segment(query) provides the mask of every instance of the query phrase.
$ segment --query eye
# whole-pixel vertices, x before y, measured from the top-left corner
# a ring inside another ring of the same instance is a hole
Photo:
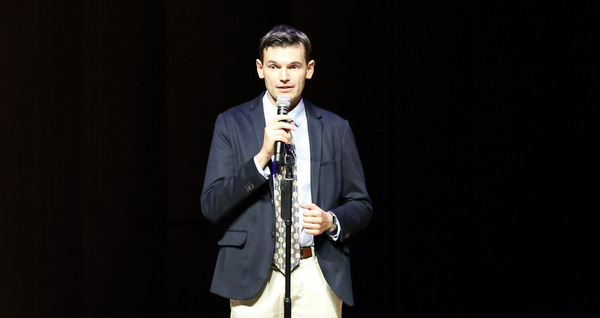
[[[272,69],[276,69],[278,68],[274,65],[269,65],[269,68]]]

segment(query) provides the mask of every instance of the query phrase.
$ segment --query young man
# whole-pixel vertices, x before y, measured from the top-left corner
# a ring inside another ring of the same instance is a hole
[[[294,172],[297,179],[297,213],[293,221],[299,225],[292,244],[297,250],[292,257],[291,282],[292,317],[341,317],[342,302],[353,306],[353,300],[347,240],[357,231],[365,227],[371,217],[372,207],[366,188],[364,175],[352,132],[347,121],[302,99],[302,93],[306,80],[314,76],[315,62],[310,59],[311,43],[305,34],[289,26],[281,25],[275,27],[261,39],[256,67],[259,78],[264,79],[266,91],[253,100],[229,109],[219,115],[216,121],[201,200],[203,215],[212,222],[225,222],[228,227],[219,243],[220,249],[211,288],[212,292],[230,299],[232,317],[283,317],[285,285],[282,251],[285,234],[281,226],[278,183],[276,177],[280,168],[274,163],[275,143],[282,142],[295,148]],[[288,115],[277,115],[276,100],[282,96],[290,99]]]

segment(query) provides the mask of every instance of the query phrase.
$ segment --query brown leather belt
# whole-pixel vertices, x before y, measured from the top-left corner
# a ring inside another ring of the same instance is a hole
[[[313,256],[312,248],[310,247],[302,247],[304,248],[300,248],[300,258],[303,259],[308,258]]]

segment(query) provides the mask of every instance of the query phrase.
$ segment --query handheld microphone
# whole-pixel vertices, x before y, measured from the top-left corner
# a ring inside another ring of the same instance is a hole
[[[286,96],[279,96],[276,101],[277,109],[277,115],[287,115],[289,106],[290,106],[291,102],[290,98]],[[285,149],[285,143],[280,141],[276,141],[275,146],[275,156],[274,161],[279,164],[284,163]]]

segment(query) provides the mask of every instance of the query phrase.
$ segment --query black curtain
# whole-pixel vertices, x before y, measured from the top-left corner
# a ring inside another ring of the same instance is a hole
[[[597,227],[592,223],[598,175],[594,155],[598,80],[598,5],[581,5],[567,1],[351,1],[339,2],[149,1],[31,0],[0,3],[0,130],[1,161],[0,252],[0,317],[227,317],[229,301],[208,293],[222,227],[207,222],[201,215],[199,198],[216,114],[261,94],[265,87],[254,71],[258,39],[274,25],[285,22],[306,32],[313,43],[316,74],[308,83],[303,97],[348,119],[354,131],[374,205],[374,215],[369,228],[354,237],[351,248],[356,307],[344,307],[344,317],[480,317],[492,315],[518,316],[540,309],[570,317],[598,316]]]

